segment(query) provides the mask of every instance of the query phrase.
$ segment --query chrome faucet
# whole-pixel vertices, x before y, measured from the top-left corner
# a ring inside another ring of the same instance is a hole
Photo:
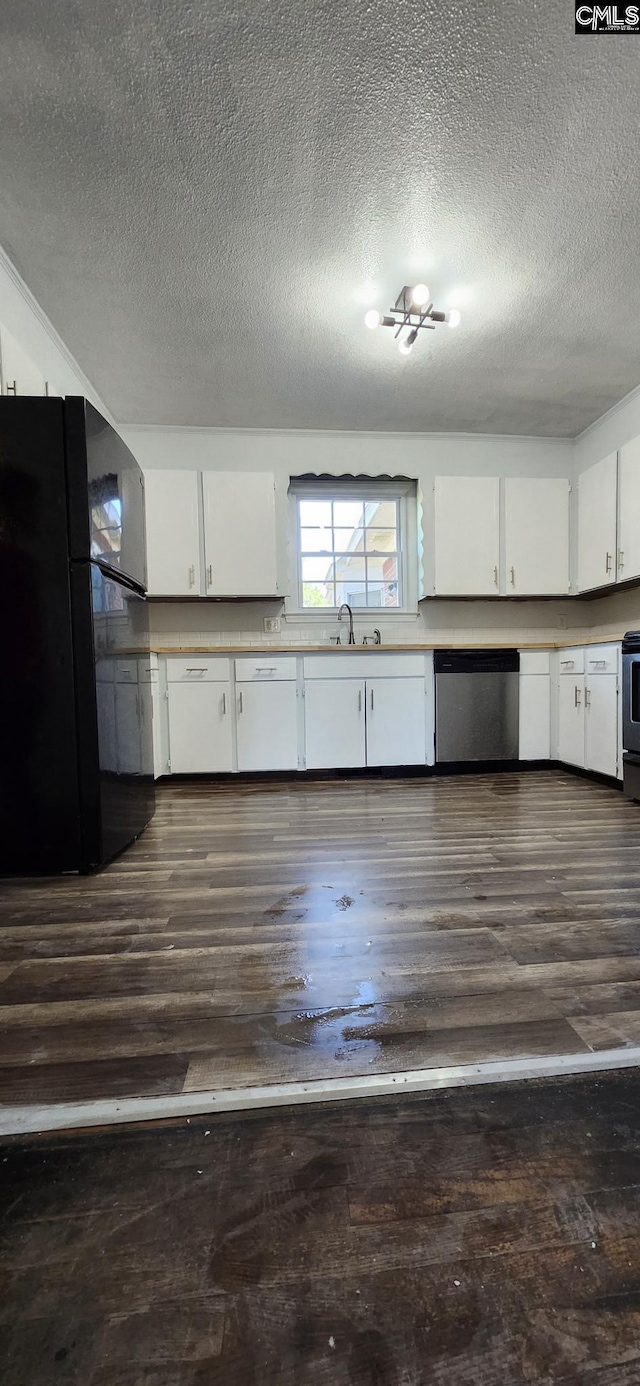
[[[380,646],[381,642],[381,633],[378,628],[374,628],[375,644]]]
[[[349,618],[349,634],[348,645],[355,645],[355,639],[353,627],[353,615],[351,607],[347,603],[343,603],[340,608],[338,614],[338,621],[340,622],[344,611],[348,612]]]

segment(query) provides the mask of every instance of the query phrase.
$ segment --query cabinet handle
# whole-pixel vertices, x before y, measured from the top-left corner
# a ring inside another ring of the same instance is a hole
[[[585,687],[585,709],[589,709],[591,705],[590,698],[590,690]]]
[[[185,671],[187,673],[203,673],[207,672],[207,666],[194,666],[192,667],[187,667]]]
[[[362,690],[359,690],[358,695],[358,710],[360,714],[362,711]]]
[[[578,685],[575,685],[574,694],[574,706],[577,708],[581,706],[581,701],[579,687]]]
[[[226,715],[226,694],[227,693],[223,692],[222,697],[222,716]]]
[[[514,566],[511,566],[510,572],[511,576],[511,585],[515,587],[515,570]]]
[[[195,585],[195,564],[191,564],[189,568],[189,586],[192,587]]]
[[[210,587],[213,585],[212,574],[212,566],[210,563],[207,567],[207,586]]]
[[[15,378],[12,382],[6,381],[6,393],[7,395],[11,394],[15,396],[17,395],[17,384]]]
[[[498,585],[498,567],[496,564],[494,567],[494,583],[497,588]]]
[[[624,567],[624,551],[620,548],[618,555],[618,566],[621,571]]]
[[[277,666],[256,666],[256,672],[277,672]]]
[[[371,711],[375,710],[374,709],[374,691],[373,686],[370,691],[370,703]]]
[[[612,555],[608,551],[606,554],[606,573],[609,574],[612,570]]]
[[[239,694],[238,710],[239,714],[243,714],[243,695],[241,690]]]

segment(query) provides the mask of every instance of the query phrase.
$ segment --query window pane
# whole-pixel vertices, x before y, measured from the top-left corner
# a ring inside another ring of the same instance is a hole
[[[369,527],[365,532],[366,548],[368,552],[394,552],[397,548],[397,531],[394,529],[382,529]]]
[[[360,528],[334,528],[334,546],[336,552],[361,552],[363,548],[363,539],[364,531]]]
[[[377,501],[373,500],[365,503],[366,516],[365,521],[366,526],[375,526],[383,528],[397,528],[397,502],[391,500]]]
[[[351,580],[350,578],[346,578],[341,581],[336,583],[336,604],[340,605],[345,602],[354,607],[366,606],[366,584]]]
[[[397,582],[391,582],[384,585],[384,596],[383,605],[386,607],[397,607],[399,604],[399,592]]]
[[[336,606],[334,583],[321,583],[302,582],[302,604],[304,608],[324,608]]]
[[[307,581],[320,583],[333,581],[333,561],[326,557],[302,557],[301,562],[301,574],[303,582]]]
[[[332,530],[329,528],[316,527],[314,528],[301,528],[300,533],[300,544],[301,552],[308,552],[315,553],[322,552],[331,553],[333,548]]]
[[[344,580],[362,582],[366,581],[366,568],[364,556],[358,555],[341,556],[337,555],[335,559],[336,580]]]
[[[386,556],[367,557],[367,572],[368,580],[370,584],[374,582],[381,584],[385,582],[397,581],[398,571],[396,555],[385,557]]]
[[[299,500],[299,514],[301,527],[319,528],[331,526],[331,501]]]
[[[381,607],[385,604],[384,599],[384,591],[380,588],[373,588],[369,587],[367,591],[367,603],[368,607]]]
[[[333,523],[335,527],[343,527],[351,529],[363,527],[363,504],[360,502],[347,502],[335,501],[333,506],[334,514]]]

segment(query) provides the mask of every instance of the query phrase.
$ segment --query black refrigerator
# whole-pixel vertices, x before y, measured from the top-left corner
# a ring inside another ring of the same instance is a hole
[[[113,428],[84,398],[0,398],[0,737],[0,871],[23,875],[94,871],[127,846],[147,825],[154,812],[151,672],[146,594],[144,479],[135,459]]]

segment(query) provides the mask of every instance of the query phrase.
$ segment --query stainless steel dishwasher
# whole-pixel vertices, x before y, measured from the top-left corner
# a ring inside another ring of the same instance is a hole
[[[434,652],[436,721],[436,762],[451,762],[517,760],[519,749],[519,653],[515,650],[451,650]]]

